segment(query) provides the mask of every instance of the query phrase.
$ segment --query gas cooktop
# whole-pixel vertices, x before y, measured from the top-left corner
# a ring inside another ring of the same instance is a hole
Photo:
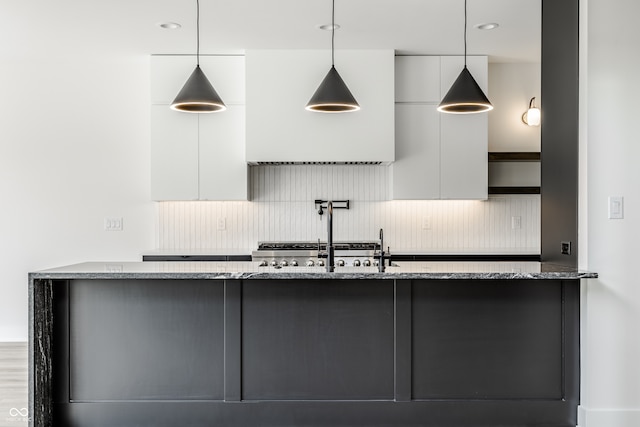
[[[257,250],[252,252],[252,260],[259,261],[259,266],[285,267],[292,266],[325,266],[325,260],[318,256],[327,250],[327,243],[319,241],[313,242],[295,241],[287,242],[260,242]],[[378,261],[374,259],[375,252],[380,250],[380,243],[375,241],[361,241],[357,242],[337,242],[333,244],[335,252],[335,263],[337,267],[345,267],[376,266]]]

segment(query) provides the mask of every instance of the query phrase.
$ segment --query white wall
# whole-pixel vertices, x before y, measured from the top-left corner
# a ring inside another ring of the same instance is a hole
[[[538,108],[541,104],[540,92],[541,88],[541,71],[539,63],[489,63],[489,91],[488,96],[495,108],[489,113],[489,151],[540,151],[540,127],[528,126],[522,122],[522,114],[527,111],[530,99],[535,96]]]
[[[582,134],[582,146],[587,148],[587,189],[580,195],[587,200],[588,268],[599,273],[599,280],[590,280],[583,288],[582,399],[579,415],[581,427],[636,427],[640,425],[640,287],[637,282],[638,242],[640,235],[640,219],[638,199],[640,182],[638,122],[640,91],[638,81],[640,33],[637,26],[637,18],[640,14],[640,3],[635,0],[581,0],[582,26],[588,25],[588,39],[585,47],[587,56],[581,71],[581,80],[586,80],[586,99],[582,99],[582,109],[586,108],[587,125]],[[607,219],[607,200],[608,196],[624,196],[624,219],[613,220]]]
[[[25,341],[27,337],[27,272],[39,269],[90,260],[139,260],[141,250],[154,246],[154,206],[149,200],[149,56],[96,55],[86,52],[72,56],[53,51],[50,56],[32,56],[26,50],[21,57],[3,57],[0,66],[0,193],[2,199],[0,219],[0,341]],[[124,217],[124,232],[103,232],[103,221],[105,216]]]

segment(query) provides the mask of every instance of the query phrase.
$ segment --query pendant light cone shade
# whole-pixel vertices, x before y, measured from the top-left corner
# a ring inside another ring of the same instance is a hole
[[[465,114],[485,112],[493,109],[492,105],[480,87],[475,80],[466,66],[465,66],[437,108],[439,112],[459,114]]]
[[[335,0],[332,0],[332,16],[331,31],[332,35],[331,42],[331,68],[305,107],[306,110],[311,111],[327,113],[339,113],[350,112],[360,110],[360,107],[356,100],[335,68],[334,53],[335,29],[336,31],[335,18]]]
[[[211,113],[226,110],[226,106],[201,69],[198,65],[186,82],[182,89],[178,94],[171,105],[172,109],[179,111],[195,113]]]
[[[332,66],[312,97],[305,108],[305,110],[329,113],[338,113],[343,112],[356,111],[360,109],[359,105],[334,66]]]
[[[464,0],[464,67],[459,75],[439,105],[437,110],[444,113],[461,114],[468,114],[485,112],[493,109],[492,105],[467,68],[467,0]]]
[[[226,110],[226,106],[201,69],[199,65],[200,49],[200,11],[199,0],[196,0],[196,34],[197,38],[196,51],[196,67],[170,106],[173,110],[191,113],[212,113]]]

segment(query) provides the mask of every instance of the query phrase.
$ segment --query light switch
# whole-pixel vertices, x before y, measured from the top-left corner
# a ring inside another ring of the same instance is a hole
[[[104,230],[107,231],[123,231],[123,218],[121,217],[105,217],[104,220]]]
[[[624,219],[624,205],[622,196],[610,196],[608,199],[608,219]]]

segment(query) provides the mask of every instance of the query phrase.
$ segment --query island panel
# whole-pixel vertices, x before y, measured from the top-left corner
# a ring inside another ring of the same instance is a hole
[[[538,282],[533,286],[522,281],[485,281],[481,283],[466,281],[415,281],[413,288],[413,399],[562,399],[562,287],[556,282]]]
[[[394,282],[379,280],[300,280],[264,281],[244,281],[242,295],[242,394],[244,400],[328,399],[333,400],[369,400],[394,398]]]
[[[135,280],[74,280],[69,283],[69,371],[70,401],[194,400],[223,400],[224,368],[224,294],[223,281]]]

